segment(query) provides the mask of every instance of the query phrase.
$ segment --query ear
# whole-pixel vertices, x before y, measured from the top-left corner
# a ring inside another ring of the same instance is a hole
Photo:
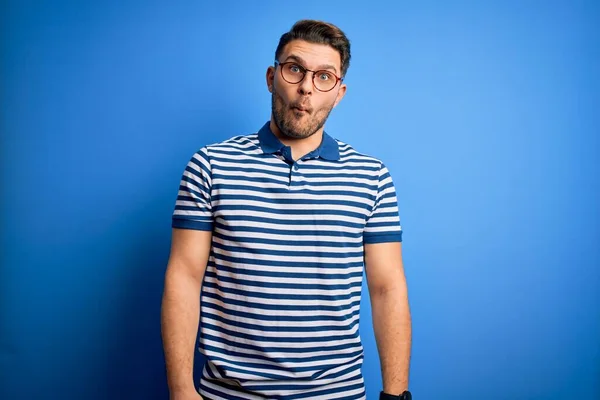
[[[268,91],[272,93],[274,89],[275,70],[273,66],[269,66],[266,72],[266,80]]]
[[[345,95],[347,88],[346,84],[341,84],[336,97],[333,107],[336,107],[339,102],[340,102]]]

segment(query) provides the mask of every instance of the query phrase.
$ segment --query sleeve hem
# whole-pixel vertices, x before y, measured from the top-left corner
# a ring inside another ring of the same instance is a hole
[[[192,220],[180,218],[172,218],[172,228],[184,229],[188,229],[208,231],[213,231],[213,223],[211,222]]]
[[[402,242],[402,232],[395,233],[390,233],[378,234],[364,235],[363,240],[364,244],[384,243],[389,242]]]

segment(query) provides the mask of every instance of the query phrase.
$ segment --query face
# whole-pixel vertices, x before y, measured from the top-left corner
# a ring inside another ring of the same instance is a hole
[[[287,137],[297,139],[307,138],[322,130],[331,111],[345,95],[346,85],[338,82],[334,88],[327,92],[321,92],[314,87],[312,72],[307,72],[303,80],[295,84],[291,84],[282,78],[281,71],[282,66],[270,67],[267,71],[267,84],[272,94],[272,115],[274,123],[281,133]],[[294,40],[286,45],[279,58],[279,63],[292,61],[298,65],[310,70],[325,70],[333,72],[336,76],[341,76],[341,59],[338,51],[327,45],[315,44],[300,40]]]

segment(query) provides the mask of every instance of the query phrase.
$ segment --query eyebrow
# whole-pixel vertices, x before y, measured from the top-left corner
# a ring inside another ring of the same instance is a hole
[[[336,67],[332,65],[328,64],[322,64],[317,67],[317,70],[330,69],[332,69],[336,74],[338,73]],[[296,61],[304,66],[305,62],[301,57],[291,54],[293,55],[289,55],[286,59],[286,61],[291,60],[289,59]]]

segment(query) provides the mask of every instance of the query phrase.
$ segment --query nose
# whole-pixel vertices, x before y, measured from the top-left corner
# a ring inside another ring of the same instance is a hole
[[[298,92],[303,95],[312,94],[314,88],[313,85],[312,75],[313,73],[309,71],[308,70],[305,74],[304,78],[298,84]]]

